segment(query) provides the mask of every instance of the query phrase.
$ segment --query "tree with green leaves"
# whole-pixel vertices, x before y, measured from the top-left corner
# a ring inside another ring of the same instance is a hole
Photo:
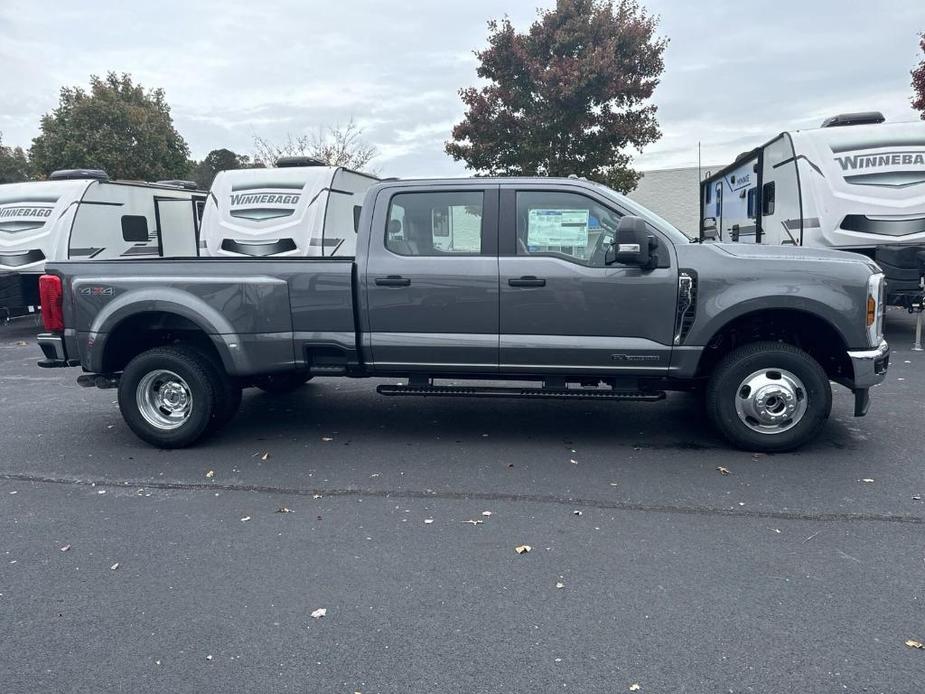
[[[912,72],[912,85],[914,93],[912,103],[912,107],[920,112],[922,120],[925,120],[925,56]],[[925,53],[925,33],[920,35],[920,47],[923,53]]]
[[[0,184],[20,182],[30,180],[31,174],[31,166],[25,151],[20,147],[12,147],[3,145],[2,140],[2,133],[0,133]]]
[[[250,167],[250,157],[246,155],[240,155],[226,148],[211,150],[201,162],[192,162],[190,177],[204,190],[209,188],[218,172],[223,171]]]
[[[489,47],[475,53],[480,63],[476,74],[488,82],[487,86],[462,89],[459,93],[466,108],[465,118],[452,129],[453,141],[446,143],[446,152],[478,173],[496,175],[584,176],[623,191],[633,190],[640,174],[630,168],[629,146],[638,149],[660,138],[655,106],[647,102],[659,82],[667,39],[656,36],[658,20],[634,0],[557,0],[555,9],[543,11],[525,33],[518,33],[507,18],[489,22]]]
[[[102,168],[113,178],[150,181],[159,179],[180,178],[187,174],[189,147],[174,127],[163,89],[146,90],[140,84],[134,84],[130,75],[111,72],[104,78],[91,76],[89,93],[80,87],[63,87],[60,91],[59,105],[41,118],[41,132],[33,141],[30,156],[36,171],[44,176],[57,169],[76,168]]]

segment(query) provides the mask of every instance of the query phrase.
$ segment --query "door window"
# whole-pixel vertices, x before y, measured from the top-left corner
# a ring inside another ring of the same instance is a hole
[[[553,192],[517,192],[517,255],[540,255],[555,256],[584,265],[603,268],[606,251],[613,242],[617,225],[621,215],[589,198],[575,193]]]
[[[480,255],[483,250],[483,192],[421,192],[396,194],[392,199],[389,210],[385,241],[387,249],[399,255],[432,256]]]

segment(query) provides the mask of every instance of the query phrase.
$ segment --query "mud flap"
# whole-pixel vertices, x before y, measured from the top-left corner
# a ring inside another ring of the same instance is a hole
[[[861,417],[866,415],[869,409],[870,401],[869,389],[863,388],[865,389],[854,389],[853,392],[855,397],[854,416],[857,417]]]

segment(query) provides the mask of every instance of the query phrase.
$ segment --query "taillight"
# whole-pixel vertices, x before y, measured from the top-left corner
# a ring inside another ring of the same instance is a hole
[[[64,328],[63,311],[63,293],[61,280],[58,276],[50,275],[42,275],[39,280],[39,290],[42,315],[45,330],[52,332],[63,332]]]

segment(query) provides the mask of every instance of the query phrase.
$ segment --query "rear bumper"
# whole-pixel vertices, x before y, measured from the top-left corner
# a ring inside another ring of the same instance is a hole
[[[866,389],[883,381],[885,377],[889,364],[890,349],[888,343],[882,339],[878,347],[868,350],[852,350],[847,352],[853,368],[853,377],[851,385],[854,390]]]
[[[68,359],[63,336],[56,333],[40,333],[37,337],[37,341],[42,351],[45,358],[37,362],[37,365],[42,368],[62,368],[79,365],[79,361],[71,360]]]

